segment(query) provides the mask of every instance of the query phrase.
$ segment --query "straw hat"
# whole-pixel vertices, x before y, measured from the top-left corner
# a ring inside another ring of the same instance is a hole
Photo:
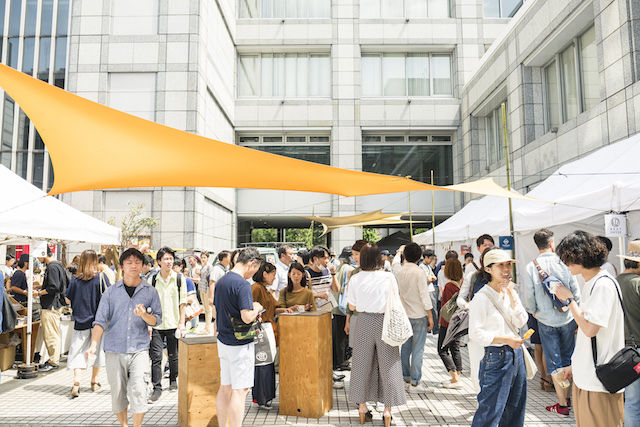
[[[631,241],[628,246],[628,250],[626,255],[616,255],[619,257],[640,263],[640,240],[635,240],[637,241]]]
[[[510,255],[507,251],[500,249],[494,249],[487,252],[484,256],[483,261],[483,265],[488,266],[492,264],[506,262],[518,262],[510,256]]]

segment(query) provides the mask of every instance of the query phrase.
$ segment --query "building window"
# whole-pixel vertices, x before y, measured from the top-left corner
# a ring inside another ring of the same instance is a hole
[[[308,161],[325,165],[330,165],[330,137],[327,135],[288,135],[239,136],[239,144],[243,146],[262,151],[301,160]]]
[[[113,0],[112,5],[112,20],[111,25],[112,35],[156,35],[158,32],[158,0],[138,0],[134,1],[124,0]]]
[[[449,0],[360,0],[360,18],[367,18],[446,18],[450,17],[450,11]]]
[[[331,0],[239,0],[239,18],[325,18],[331,18]]]
[[[113,108],[138,117],[151,121],[155,120],[156,73],[110,73],[109,86],[109,107]]]
[[[371,135],[362,136],[362,171],[404,177],[409,176],[415,180],[427,183],[431,183],[431,171],[434,170],[434,184],[439,185],[453,185],[453,165],[451,136],[447,135],[408,134],[400,135]]]
[[[483,5],[484,17],[487,18],[497,17],[498,18],[510,18],[514,16],[523,4],[523,0],[483,0]]]
[[[382,54],[362,54],[362,96],[452,96],[451,61],[451,54],[411,53],[384,53]]]
[[[331,83],[330,54],[286,53],[267,53],[252,55],[240,55],[238,71],[238,97],[247,97],[282,98],[299,97],[330,97]]]
[[[492,111],[490,115],[485,118],[488,163],[491,164],[503,159],[505,157],[504,144],[504,124],[501,104],[499,107]],[[509,128],[508,117],[508,105],[505,100],[505,111],[507,119],[507,132]]]
[[[550,130],[575,117],[579,114],[595,106],[600,102],[598,81],[597,54],[595,40],[595,29],[592,27],[579,37],[574,39],[572,43],[555,57],[544,69],[546,114],[547,129]]]

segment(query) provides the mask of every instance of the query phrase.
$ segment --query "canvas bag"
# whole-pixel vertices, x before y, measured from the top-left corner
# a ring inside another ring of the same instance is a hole
[[[10,332],[14,330],[17,324],[17,312],[13,306],[11,301],[6,290],[2,289],[3,294],[2,317],[2,323],[1,327],[2,329],[0,332],[5,333]]]
[[[257,336],[254,342],[255,354],[255,366],[262,366],[274,363],[276,352],[276,342],[272,324],[269,322],[262,323],[262,331]]]
[[[440,311],[440,315],[444,321],[448,323],[453,315],[459,308],[457,304],[457,299],[459,294],[459,290],[458,291],[454,293],[452,297],[442,306]],[[460,285],[450,280],[451,283],[455,283],[460,290]]]
[[[391,277],[389,279],[389,286],[388,297],[385,310],[382,333],[382,340],[390,346],[399,347],[413,335],[412,327],[408,317],[400,299],[398,288],[392,275],[388,273]]]

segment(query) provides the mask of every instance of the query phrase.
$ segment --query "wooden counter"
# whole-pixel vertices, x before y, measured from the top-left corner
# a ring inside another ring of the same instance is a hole
[[[178,423],[182,427],[218,426],[216,403],[216,397],[220,384],[220,369],[216,338],[212,336],[200,336],[179,339],[179,367],[178,396]]]
[[[279,349],[280,353],[279,378],[279,414],[311,418],[320,418],[332,408],[333,401],[332,366],[332,322],[330,312],[313,311],[292,315],[279,315]]]

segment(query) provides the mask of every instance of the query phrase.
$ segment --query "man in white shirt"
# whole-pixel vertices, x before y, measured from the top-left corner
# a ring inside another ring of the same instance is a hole
[[[277,251],[278,259],[275,266],[276,268],[276,277],[272,285],[269,290],[276,300],[278,300],[280,291],[287,287],[289,267],[293,261],[294,257],[293,247],[285,244],[280,246]]]
[[[401,356],[403,376],[407,386],[407,391],[411,393],[419,393],[432,392],[433,389],[420,385],[422,373],[423,354],[427,331],[433,329],[434,321],[432,310],[432,300],[427,288],[427,277],[417,264],[421,258],[422,252],[419,246],[415,242],[399,248],[393,261],[392,270],[397,279],[400,298],[411,323],[413,331],[413,337],[409,338],[401,347]],[[401,254],[404,254],[405,264],[400,264]]]
[[[424,257],[421,263],[419,261],[418,265],[423,271],[426,276],[427,282],[427,287],[432,304],[432,310],[431,310],[433,319],[438,319],[437,310],[437,296],[439,292],[434,284],[437,282],[437,276],[435,275],[434,268],[437,258],[433,250],[428,249],[423,252]],[[429,331],[434,334],[438,334],[439,326],[437,322],[435,322],[434,327]]]
[[[101,254],[98,257],[98,268],[100,272],[104,273],[107,277],[110,283],[110,285],[114,285],[116,281],[116,275],[115,273],[110,267],[106,265],[106,259],[105,255]]]
[[[564,369],[566,378],[573,377],[573,405],[577,426],[600,426],[623,427],[623,389],[616,393],[608,393],[596,375],[595,365],[607,364],[613,356],[624,347],[624,320],[617,281],[601,268],[606,260],[608,253],[606,246],[596,237],[584,231],[575,231],[563,239],[557,247],[556,252],[562,261],[566,264],[573,275],[581,274],[586,281],[581,293],[580,306],[575,302],[573,293],[567,288],[561,285],[556,289],[556,296],[569,302],[569,307],[578,327],[575,349],[573,353],[571,366]],[[594,364],[594,356],[592,352],[592,337],[596,337],[597,359]]]
[[[224,250],[218,253],[218,263],[214,265],[210,274],[209,279],[209,289],[208,296],[209,304],[213,306],[215,283],[227,273],[231,262],[231,254],[228,250]],[[215,333],[215,317],[214,319],[214,335]]]

